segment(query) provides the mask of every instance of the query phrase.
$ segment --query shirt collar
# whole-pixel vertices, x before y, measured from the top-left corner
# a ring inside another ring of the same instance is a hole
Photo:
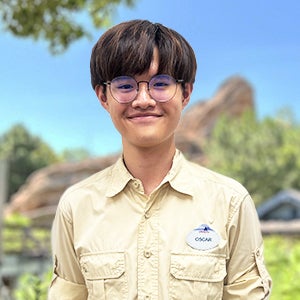
[[[183,194],[193,195],[193,188],[191,182],[191,175],[189,171],[189,167],[188,162],[182,153],[177,149],[174,157],[172,166],[167,176],[166,175],[165,181],[168,181],[172,188]]]
[[[190,195],[193,195],[192,185],[190,183],[191,176],[189,173],[189,168],[188,163],[183,154],[177,149],[173,159],[172,167],[163,181],[163,183],[169,182],[172,188],[178,191],[178,192]],[[134,177],[130,174],[125,165],[122,157],[120,157],[110,170],[109,178],[108,183],[106,194],[107,197],[112,197],[116,195],[122,191],[126,186],[130,180],[134,180]]]
[[[125,165],[123,159],[122,155],[111,168],[110,171],[107,189],[106,192],[106,196],[108,197],[112,197],[116,195],[123,190],[129,181],[134,179],[132,175],[130,174]]]

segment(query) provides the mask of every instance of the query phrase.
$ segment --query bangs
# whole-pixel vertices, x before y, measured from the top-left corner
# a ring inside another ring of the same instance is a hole
[[[111,58],[107,60],[107,64],[106,69],[110,80],[118,76],[124,75],[133,76],[137,74],[141,74],[148,70],[150,66],[153,59],[153,53],[155,45],[154,41],[142,35],[137,35],[129,38],[125,35],[120,38],[120,41],[117,46],[112,49],[107,49],[109,53],[106,55]]]
[[[159,56],[159,65],[158,74],[167,74],[177,79],[182,79],[186,82],[194,82],[196,67],[196,62],[194,53],[192,49],[185,39],[177,32],[162,25],[157,23],[152,23],[146,20],[135,20],[122,23],[113,27],[102,35],[94,47],[92,52],[90,65],[91,73],[91,82],[93,87],[106,81],[110,81],[116,77],[125,75],[133,77],[144,73],[149,69],[153,59],[154,49],[157,48]]]

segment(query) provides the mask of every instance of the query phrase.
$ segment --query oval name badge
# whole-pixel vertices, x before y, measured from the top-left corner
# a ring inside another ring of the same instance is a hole
[[[220,238],[218,234],[211,228],[207,225],[206,224],[202,224],[197,228],[193,229],[188,235],[186,238],[186,243],[191,247],[198,250],[207,250],[212,249],[218,246],[220,241]]]

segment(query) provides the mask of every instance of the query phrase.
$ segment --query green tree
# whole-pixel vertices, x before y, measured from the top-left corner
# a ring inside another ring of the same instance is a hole
[[[40,276],[29,273],[24,273],[18,280],[18,284],[17,288],[14,292],[15,299],[18,300],[46,300],[47,298],[47,294],[48,288],[50,284],[52,276],[52,271],[50,268],[50,270],[46,272]]]
[[[57,155],[54,152],[47,144],[38,137],[34,136],[21,124],[15,125],[0,137],[0,159],[5,159],[9,161],[9,186],[8,190],[10,195],[16,192],[20,186],[24,183],[26,179],[33,171],[58,161]]]
[[[63,161],[72,162],[76,162],[92,157],[91,153],[86,149],[82,148],[74,148],[70,149],[64,149],[61,155],[61,160]]]
[[[251,112],[247,112],[240,119],[234,119],[224,116],[217,122],[212,135],[205,147],[205,152],[208,158],[209,167],[224,174],[235,178],[239,181],[247,188],[257,204],[273,195],[282,189],[289,188],[300,188],[299,174],[300,166],[300,129],[299,125],[287,117],[283,118],[266,118],[260,121],[256,119],[255,115]]]
[[[9,32],[16,36],[23,37],[30,37],[36,40],[43,39],[49,42],[49,48],[54,53],[58,53],[66,49],[73,42],[83,37],[89,37],[90,33],[86,28],[82,21],[88,17],[92,22],[94,27],[98,28],[103,27],[109,24],[111,15],[119,4],[124,4],[128,6],[133,6],[135,0],[53,0],[49,1],[35,0],[0,0],[0,17],[4,26],[4,30]]]

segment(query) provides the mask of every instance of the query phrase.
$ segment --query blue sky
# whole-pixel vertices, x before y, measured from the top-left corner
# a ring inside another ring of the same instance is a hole
[[[300,121],[300,20],[299,16],[300,2],[296,0],[276,1],[262,0],[242,1],[230,0],[216,1],[188,0],[184,1],[168,0],[137,0],[135,7],[131,9],[120,7],[113,18],[113,24],[130,19],[148,19],[154,22],[159,22],[178,31],[190,42],[196,53],[198,64],[198,70],[191,103],[212,97],[222,82],[233,75],[243,76],[252,85],[255,92],[256,110],[259,117],[273,116],[282,108],[289,107],[293,112],[295,117]],[[83,39],[75,43],[63,55],[53,56],[48,52],[46,42],[34,42],[29,39],[19,39],[0,31],[0,135],[17,123],[23,123],[32,133],[41,137],[57,152],[67,148],[85,148],[95,155],[103,155],[121,150],[120,136],[113,126],[108,115],[100,106],[90,85],[89,70],[89,63],[91,48],[104,30],[93,30],[93,40]]]

